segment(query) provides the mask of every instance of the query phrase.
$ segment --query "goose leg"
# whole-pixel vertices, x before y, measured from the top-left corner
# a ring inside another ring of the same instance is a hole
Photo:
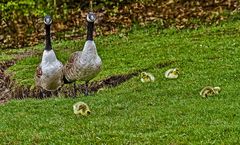
[[[88,91],[88,82],[90,81],[86,81],[85,84],[85,94],[84,92],[85,96],[88,96],[89,92]]]
[[[47,97],[46,96],[46,94],[45,94],[43,89],[41,89],[42,97],[43,98]]]
[[[54,95],[53,91],[49,92],[51,93],[51,96],[49,97],[54,97]]]
[[[61,88],[59,88],[56,92],[56,96],[59,97],[60,95]]]
[[[76,98],[77,91],[76,90],[76,82],[74,82],[74,93],[73,98]]]

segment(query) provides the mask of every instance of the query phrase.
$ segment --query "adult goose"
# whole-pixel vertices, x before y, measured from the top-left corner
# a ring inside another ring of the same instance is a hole
[[[89,81],[95,77],[100,72],[102,63],[101,59],[98,54],[96,46],[93,39],[94,22],[96,19],[96,15],[91,12],[87,14],[87,41],[86,41],[82,51],[78,51],[73,53],[68,61],[65,65],[63,70],[64,74],[64,82],[66,83],[70,83],[74,82],[74,97],[76,97],[76,87],[75,83],[77,80],[80,81],[85,81],[85,95],[88,95],[88,85]]]
[[[46,38],[45,47],[43,53],[41,62],[37,68],[36,71],[35,76],[35,80],[36,86],[40,87],[45,90],[50,91],[54,91],[60,88],[63,84],[63,65],[56,57],[55,53],[52,48],[51,44],[50,27],[52,23],[52,20],[50,16],[45,16],[44,20],[46,33]]]

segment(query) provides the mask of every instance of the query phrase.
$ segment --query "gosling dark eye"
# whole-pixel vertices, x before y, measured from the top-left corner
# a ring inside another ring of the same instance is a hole
[[[87,111],[87,113],[89,116],[91,112],[89,111]]]

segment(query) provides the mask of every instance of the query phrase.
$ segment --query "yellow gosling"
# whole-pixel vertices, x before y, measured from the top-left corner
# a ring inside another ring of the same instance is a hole
[[[177,68],[173,68],[168,70],[165,72],[165,77],[170,79],[174,79],[178,78],[179,74],[179,69]]]
[[[154,82],[155,80],[155,78],[151,73],[143,72],[140,74],[141,80],[141,82],[145,83],[146,82]]]
[[[222,88],[218,87],[206,86],[208,87],[204,87],[200,92],[200,95],[205,98],[207,97],[216,95],[220,93],[221,89]]]
[[[78,102],[74,104],[73,107],[74,114],[79,115],[86,116],[90,115],[91,112],[88,105],[86,103],[82,102]]]

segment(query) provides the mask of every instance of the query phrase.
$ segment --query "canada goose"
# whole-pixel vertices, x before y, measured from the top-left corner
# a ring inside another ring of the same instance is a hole
[[[63,70],[64,74],[64,83],[69,83],[74,82],[74,97],[76,97],[76,88],[75,83],[77,80],[80,81],[85,81],[85,95],[88,95],[88,82],[92,79],[100,72],[102,63],[101,59],[98,55],[96,46],[93,39],[94,21],[96,20],[96,16],[94,13],[90,12],[87,16],[87,40],[82,51],[78,51],[73,53],[68,61],[65,65]]]
[[[145,83],[146,82],[154,82],[155,81],[155,77],[150,73],[145,72],[141,72],[140,76],[141,80],[141,82]]]
[[[46,39],[45,48],[43,52],[41,63],[39,65],[36,70],[35,76],[35,80],[36,86],[40,87],[45,90],[50,91],[54,91],[60,88],[63,84],[63,70],[62,72],[63,65],[56,57],[56,56],[52,48],[51,44],[50,31],[50,27],[52,23],[52,20],[50,16],[45,16],[44,20],[46,33]]]
[[[178,77],[179,73],[179,69],[177,68],[173,68],[168,70],[165,72],[165,77],[171,79],[179,78]]]
[[[74,104],[73,107],[74,114],[78,115],[79,114],[85,116],[90,115],[91,112],[88,105],[86,103],[82,102],[78,102]]]
[[[216,95],[220,93],[221,89],[222,88],[218,87],[206,86],[208,87],[204,87],[200,92],[200,94],[202,97],[206,97]]]

